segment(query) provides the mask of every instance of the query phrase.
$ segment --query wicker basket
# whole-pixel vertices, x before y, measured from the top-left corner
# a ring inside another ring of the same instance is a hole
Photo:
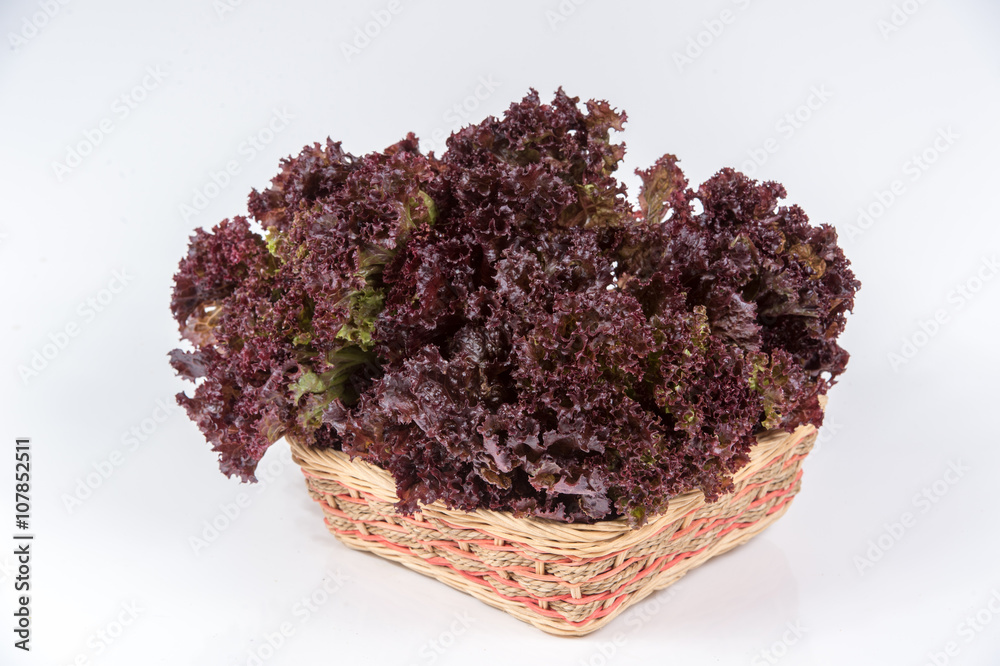
[[[805,425],[792,433],[770,432],[760,436],[751,453],[751,462],[734,476],[735,490],[709,505],[699,490],[671,498],[668,511],[633,531],[622,519],[581,526],[534,518],[515,518],[507,513],[481,510],[470,512],[450,510],[437,501],[411,517],[398,514],[393,507],[397,500],[393,478],[380,468],[332,450],[311,449],[290,441],[294,461],[303,468],[309,493],[322,507],[329,530],[349,547],[374,553],[444,582],[549,633],[564,636],[581,636],[597,629],[649,594],[672,584],[694,567],[749,540],[782,515],[800,486],[800,464],[813,445],[817,430]]]

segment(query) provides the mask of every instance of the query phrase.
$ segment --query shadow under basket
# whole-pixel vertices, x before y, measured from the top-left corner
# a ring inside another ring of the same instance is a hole
[[[801,463],[811,448],[818,432],[811,426],[801,426],[791,434],[775,430],[758,436],[749,464],[734,475],[734,490],[714,503],[706,503],[700,490],[673,497],[666,512],[631,530],[622,518],[579,526],[538,518],[515,518],[509,513],[481,510],[470,512],[449,509],[439,502],[423,506],[418,514],[407,516],[395,512],[395,481],[386,471],[340,452],[306,447],[290,440],[293,460],[302,467],[310,496],[321,505],[328,529],[350,548],[368,551],[439,580],[556,636],[582,636],[599,628],[653,592],[671,585],[693,568],[749,540],[781,516],[800,487]]]

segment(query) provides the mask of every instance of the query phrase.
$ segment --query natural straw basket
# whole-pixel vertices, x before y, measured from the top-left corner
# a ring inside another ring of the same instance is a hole
[[[290,439],[293,458],[302,468],[310,495],[321,505],[329,530],[349,547],[371,552],[442,581],[551,634],[576,637],[594,631],[654,591],[669,586],[694,567],[749,540],[782,515],[800,487],[801,463],[816,438],[816,428],[804,425],[790,434],[774,430],[758,437],[749,464],[734,475],[735,489],[714,503],[708,504],[699,490],[672,497],[667,511],[638,529],[630,529],[622,518],[582,526],[534,518],[516,518],[507,513],[483,510],[468,512],[449,509],[437,501],[411,517],[396,513],[395,482],[386,471],[340,452],[306,447]]]

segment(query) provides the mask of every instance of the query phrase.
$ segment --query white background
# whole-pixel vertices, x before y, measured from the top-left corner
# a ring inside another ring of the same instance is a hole
[[[1000,7],[986,0],[906,0],[895,13],[891,0],[651,2],[406,1],[367,46],[348,56],[343,49],[388,0],[350,3],[184,0],[156,3],[115,0],[4,0],[0,9],[0,267],[0,349],[0,664],[254,664],[253,650],[273,664],[767,664],[964,664],[997,664],[1000,653],[1000,525],[997,513],[998,277],[997,150],[1000,146]],[[625,181],[666,151],[677,154],[694,185],[730,164],[782,182],[815,222],[833,223],[863,285],[842,344],[854,354],[847,373],[832,393],[821,447],[806,461],[803,490],[786,516],[757,540],[701,568],[630,615],[583,640],[556,639],[404,568],[344,548],[328,533],[282,443],[263,462],[275,472],[260,488],[225,479],[201,434],[179,410],[157,424],[158,404],[184,388],[165,359],[178,340],[168,309],[171,278],[193,228],[244,212],[247,192],[267,186],[280,158],[329,135],[356,154],[382,149],[412,130],[423,138],[454,129],[455,104],[471,107],[470,120],[499,113],[534,86],[547,101],[560,84],[573,96],[607,99],[629,113]],[[13,649],[13,439],[33,438],[33,652]],[[78,333],[25,380],[20,370],[73,323]],[[243,506],[228,527],[197,548],[191,544],[243,494]],[[230,160],[240,169],[222,189],[209,186]],[[266,643],[285,621],[295,630],[275,651]],[[278,133],[265,133],[275,111],[293,116]],[[206,209],[185,217],[198,191],[211,196]],[[90,153],[66,173],[58,166],[76,150]],[[253,134],[270,141],[258,151],[246,143]],[[859,207],[873,210],[871,223],[858,224]],[[310,610],[299,601],[312,595],[323,601]],[[911,160],[928,151],[925,171]]]

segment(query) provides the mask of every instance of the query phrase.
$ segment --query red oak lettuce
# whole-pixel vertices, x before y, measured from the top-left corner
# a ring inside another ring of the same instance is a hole
[[[812,226],[801,208],[777,205],[786,192],[776,182],[759,183],[726,168],[693,191],[671,154],[642,172],[637,205],[614,176],[625,150],[610,137],[627,119],[604,102],[588,102],[584,107],[560,90],[549,105],[533,91],[504,115],[453,133],[442,157],[421,154],[413,134],[382,152],[355,158],[330,140],[286,160],[268,190],[251,193],[248,208],[264,234],[239,217],[195,234],[177,274],[171,310],[193,351],[172,351],[171,363],[183,377],[198,381],[192,396],[177,396],[219,454],[222,471],[249,481],[268,446],[286,434],[316,447],[333,447],[381,466],[395,477],[402,512],[437,499],[460,509],[486,508],[565,521],[586,522],[621,517],[639,525],[679,493],[700,488],[711,501],[732,487],[731,475],[747,462],[755,434],[823,422],[818,400],[844,371],[849,355],[836,343],[859,286],[830,226]]]

